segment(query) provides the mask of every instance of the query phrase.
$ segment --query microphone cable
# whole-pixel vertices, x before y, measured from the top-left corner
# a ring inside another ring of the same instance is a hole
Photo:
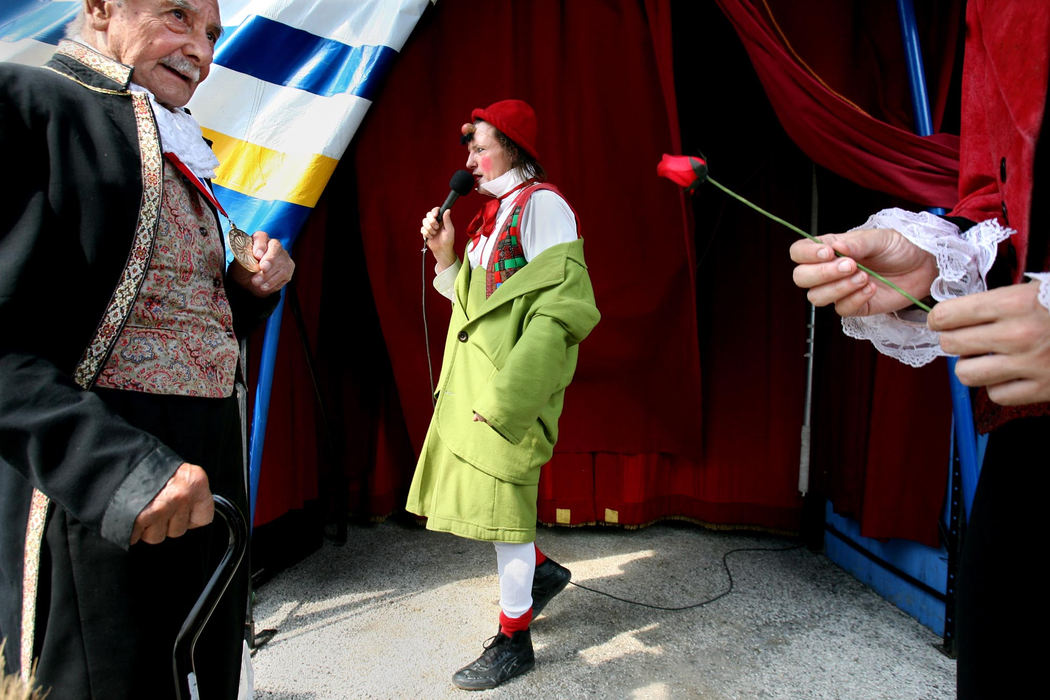
[[[675,607],[663,606],[630,599],[622,597],[577,583],[571,579],[569,583],[578,588],[614,599],[628,604],[663,611],[678,612],[703,607],[712,603],[730,594],[734,589],[734,580],[727,560],[730,554],[741,552],[785,552],[802,548],[803,544],[799,544],[781,548],[749,547],[732,549],[724,553],[722,557],[722,565],[729,582],[727,589],[711,598],[695,603]]]
[[[436,407],[435,389],[432,366],[432,360],[429,342],[429,333],[426,312],[426,296],[427,292],[426,275],[426,253],[428,249],[427,240],[424,236],[423,246],[421,250],[422,255],[421,268],[421,303],[426,359],[432,407]],[[460,197],[469,193],[474,185],[474,179],[469,171],[460,169],[453,173],[449,183],[450,191],[447,197],[439,209],[437,217],[440,226],[444,212],[451,208],[454,202]]]
[[[424,239],[422,250],[421,263],[421,297],[422,319],[424,334],[425,352],[427,363],[427,371],[430,389],[430,395],[432,407],[436,407],[436,403],[434,381],[432,369],[432,361],[429,340],[429,335],[426,311],[426,296],[427,292],[426,277],[426,256],[427,248],[426,239]]]

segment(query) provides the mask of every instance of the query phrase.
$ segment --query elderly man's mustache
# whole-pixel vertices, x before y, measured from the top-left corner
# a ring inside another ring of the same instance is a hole
[[[159,63],[168,67],[186,77],[196,84],[200,79],[200,69],[182,54],[176,52],[159,59]]]

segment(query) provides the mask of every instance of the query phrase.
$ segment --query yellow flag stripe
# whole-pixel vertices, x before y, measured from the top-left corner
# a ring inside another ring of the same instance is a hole
[[[285,153],[253,144],[204,127],[204,136],[212,142],[212,147],[221,163],[213,180],[216,184],[255,198],[265,200],[278,200],[314,208],[338,161],[325,155]]]

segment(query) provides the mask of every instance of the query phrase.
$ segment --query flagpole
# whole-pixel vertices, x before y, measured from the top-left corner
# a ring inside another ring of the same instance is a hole
[[[285,299],[285,289],[281,289],[279,302],[269,318],[266,325],[260,355],[260,363],[253,405],[253,412],[249,444],[249,529],[253,531],[262,460],[278,343]]]

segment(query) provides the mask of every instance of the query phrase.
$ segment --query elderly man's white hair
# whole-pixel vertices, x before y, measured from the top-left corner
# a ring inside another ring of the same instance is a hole
[[[66,25],[64,34],[67,39],[83,42],[83,30],[87,17],[86,9],[83,5],[74,19],[70,23]]]
[[[87,9],[86,4],[82,2],[80,10],[72,21],[66,26],[64,34],[67,39],[83,42],[84,40],[83,34],[87,19]],[[124,0],[117,0],[116,4],[119,6],[124,6]]]

